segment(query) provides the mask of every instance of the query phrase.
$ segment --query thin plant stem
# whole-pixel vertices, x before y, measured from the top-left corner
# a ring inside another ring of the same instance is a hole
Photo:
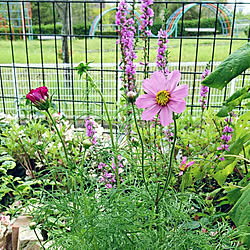
[[[200,137],[202,133],[203,117],[204,111],[203,107],[202,106],[201,120],[200,127]]]
[[[158,116],[157,116],[155,121],[154,132],[154,144],[155,150],[157,147],[156,143],[157,135],[157,122]],[[154,160],[156,163],[156,157],[157,159],[156,152],[156,151],[154,151]],[[155,171],[157,171],[157,170],[155,166]],[[156,164],[154,165],[156,166]]]
[[[143,141],[138,125],[136,117],[134,103],[132,103],[132,106],[134,118],[136,129],[140,140],[142,152],[141,155],[141,159],[142,173],[144,184],[146,189],[152,200],[154,200],[152,195],[148,187],[148,185],[146,181],[145,175],[144,160],[144,153],[145,155],[144,149],[144,145]]]
[[[173,111],[174,128],[174,140],[172,146],[170,157],[170,159],[168,171],[166,181],[161,195],[155,202],[156,207],[158,206],[159,202],[162,198],[166,190],[166,189],[168,186],[171,178],[173,166],[172,161],[173,163],[173,158],[174,154],[175,146],[177,138],[177,127],[176,118],[174,113]]]
[[[115,174],[117,182],[117,188],[119,188],[120,184],[120,182],[117,164],[118,161],[117,158],[116,148],[114,140],[114,136],[113,131],[112,122],[109,115],[109,111],[107,105],[107,104],[103,95],[101,91],[96,85],[91,75],[87,72],[86,71],[87,77],[90,81],[95,90],[97,91],[100,96],[103,103],[107,119],[108,125],[109,125],[110,135],[112,147],[114,154],[115,173]]]
[[[247,164],[246,153],[244,145],[243,146],[244,159],[244,163],[246,174],[248,174],[248,169]]]
[[[65,144],[59,131],[54,120],[51,115],[49,111],[50,110],[46,110],[47,113],[55,128],[60,139],[63,146],[64,151],[67,162],[70,163],[67,152]]]
[[[35,229],[35,227],[33,230],[37,238],[37,239],[43,250],[47,250],[46,249],[42,243]]]

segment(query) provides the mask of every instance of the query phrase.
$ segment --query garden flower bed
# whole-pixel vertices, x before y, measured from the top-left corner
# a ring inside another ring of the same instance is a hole
[[[0,227],[0,249],[16,248],[18,244],[27,249],[231,249],[246,249],[250,247],[249,234],[249,155],[250,143],[249,122],[250,118],[249,105],[246,101],[249,97],[249,85],[242,88],[221,104],[222,108],[218,113],[207,107],[207,97],[211,88],[223,89],[235,77],[250,67],[250,47],[249,43],[233,53],[211,74],[209,63],[202,77],[202,86],[200,92],[200,102],[201,116],[195,117],[187,112],[185,99],[191,91],[181,80],[181,73],[177,70],[169,72],[168,65],[167,34],[163,30],[159,31],[158,38],[157,71],[151,73],[148,69],[149,50],[147,50],[153,21],[152,0],[141,0],[141,23],[140,30],[145,43],[143,59],[140,63],[144,68],[143,93],[140,93],[136,79],[135,27],[132,12],[126,1],[122,0],[118,6],[116,15],[121,53],[122,88],[123,96],[115,114],[109,112],[105,98],[97,83],[93,78],[90,70],[91,64],[82,62],[76,67],[79,77],[86,77],[90,89],[100,96],[104,109],[104,116],[85,114],[83,127],[75,128],[74,122],[70,123],[64,115],[58,112],[52,94],[46,86],[33,89],[26,95],[27,105],[33,109],[24,113],[20,120],[10,115],[1,114],[0,121],[1,144],[0,151],[0,200],[1,204]],[[24,225],[29,232],[28,246],[22,243]]]

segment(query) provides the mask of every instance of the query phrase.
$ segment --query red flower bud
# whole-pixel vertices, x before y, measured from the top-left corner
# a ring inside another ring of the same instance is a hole
[[[31,90],[26,96],[26,98],[30,100],[39,110],[48,110],[49,106],[50,108],[50,103],[49,98],[48,91],[47,87],[43,86],[35,89],[31,89]]]

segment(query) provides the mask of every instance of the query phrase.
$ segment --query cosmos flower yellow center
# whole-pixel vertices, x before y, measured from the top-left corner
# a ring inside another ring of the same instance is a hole
[[[169,102],[170,96],[169,91],[163,90],[161,91],[159,91],[156,96],[156,100],[157,104],[162,105],[160,106],[164,106]]]

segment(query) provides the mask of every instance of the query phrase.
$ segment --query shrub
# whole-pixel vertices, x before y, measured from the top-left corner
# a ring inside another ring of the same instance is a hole
[[[55,28],[53,24],[48,24],[46,25],[42,25],[41,28],[41,34],[48,35],[58,34],[57,35],[61,34],[61,31],[62,25],[57,23]],[[187,36],[189,35],[194,36],[198,34],[195,32],[189,32],[184,30],[187,28],[197,28],[199,20],[197,19],[195,20],[184,20],[183,23],[183,31],[182,36]],[[78,36],[83,35],[88,35],[91,26],[89,25],[85,26],[84,24],[77,24],[73,26],[73,34]],[[211,18],[207,19],[201,19],[200,22],[200,27],[203,28],[214,28],[215,26],[215,18]],[[162,22],[155,22],[152,28],[151,29],[153,34],[157,35],[158,32],[162,26]],[[35,34],[40,34],[40,30],[39,25],[33,25],[32,27],[33,29],[34,39],[37,39],[38,36]],[[116,32],[114,31],[104,31],[103,30],[102,35],[107,36],[116,36]],[[21,35],[19,37],[19,28],[14,28],[15,38],[15,40],[19,40]],[[181,34],[181,30],[182,22],[180,21],[179,20],[177,32],[178,36],[180,36]],[[218,20],[217,25],[217,30],[221,33],[222,33],[222,29],[220,24]],[[211,32],[202,32],[203,35],[211,35]],[[0,28],[0,33],[5,33],[5,28]],[[100,35],[100,31],[96,31],[94,35]],[[1,35],[1,39],[5,39],[5,35]],[[7,28],[7,32],[9,33],[9,28]],[[245,33],[247,34],[247,29],[245,29]],[[10,39],[10,36],[8,36],[8,39]],[[27,31],[28,33],[28,28]],[[22,34],[22,29],[21,32]]]

